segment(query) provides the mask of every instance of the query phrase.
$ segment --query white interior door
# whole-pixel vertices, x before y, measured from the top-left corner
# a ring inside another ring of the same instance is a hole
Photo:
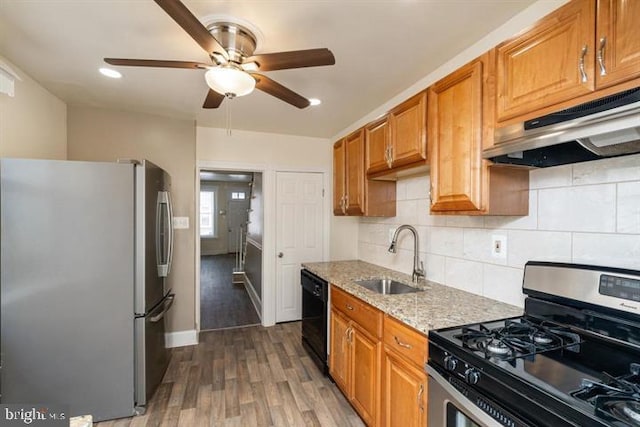
[[[292,321],[301,319],[301,301],[300,270],[302,262],[317,262],[322,261],[323,249],[323,175],[319,173],[306,173],[278,172],[276,176],[276,216],[277,220],[276,233],[276,322]]]

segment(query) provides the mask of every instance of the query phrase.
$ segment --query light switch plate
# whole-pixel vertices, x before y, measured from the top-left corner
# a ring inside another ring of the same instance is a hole
[[[173,217],[173,228],[176,229],[188,229],[189,227],[189,218],[187,217]]]

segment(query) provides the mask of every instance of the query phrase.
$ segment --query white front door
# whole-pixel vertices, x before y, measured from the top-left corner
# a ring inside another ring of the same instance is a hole
[[[227,253],[234,253],[242,250],[240,243],[240,229],[244,228],[245,233],[247,231],[246,227],[249,216],[248,210],[249,208],[249,198],[242,200],[235,200],[231,199],[231,194],[239,192],[236,191],[229,192],[229,201],[227,205],[227,229],[230,237],[227,240]]]
[[[276,216],[277,220],[276,231],[276,301],[276,322],[292,321],[301,319],[301,299],[300,270],[302,262],[317,262],[322,261],[323,251],[323,175],[319,173],[304,173],[278,172],[276,176]]]

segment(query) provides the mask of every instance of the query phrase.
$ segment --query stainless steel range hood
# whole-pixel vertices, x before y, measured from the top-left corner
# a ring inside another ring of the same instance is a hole
[[[483,157],[497,163],[538,167],[545,167],[631,154],[640,153],[640,87],[525,122],[497,129],[495,133],[495,146],[483,151]]]

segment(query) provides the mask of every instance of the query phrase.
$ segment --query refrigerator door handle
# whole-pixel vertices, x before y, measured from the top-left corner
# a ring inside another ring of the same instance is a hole
[[[167,208],[167,218],[168,236],[169,240],[168,245],[167,270],[167,275],[170,273],[172,264],[174,248],[174,230],[172,221],[173,217],[173,205],[171,196],[170,192],[166,191],[168,204],[166,204]]]
[[[170,197],[168,191],[159,191],[158,194],[156,208],[156,256],[158,272],[158,277],[167,277],[170,269],[170,255],[172,248],[173,241],[172,236],[173,229],[172,227]]]
[[[166,297],[166,298],[163,305],[163,310],[158,314],[149,318],[150,322],[156,323],[163,319],[165,315],[169,310],[173,304],[175,299],[175,294],[171,294]]]

